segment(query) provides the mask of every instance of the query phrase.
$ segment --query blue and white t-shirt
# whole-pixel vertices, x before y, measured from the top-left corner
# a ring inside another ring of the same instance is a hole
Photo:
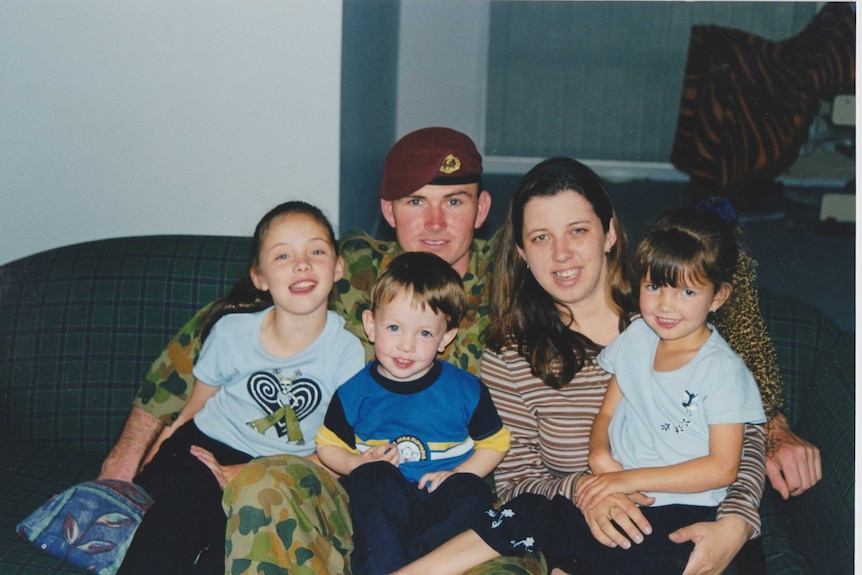
[[[602,368],[615,375],[623,396],[614,413],[609,428],[611,455],[627,469],[668,466],[709,455],[709,425],[735,423],[764,423],[765,417],[761,397],[756,382],[742,360],[711,325],[710,338],[686,365],[674,371],[658,372],[652,369],[659,338],[643,319],[637,319],[599,355],[598,361]],[[655,506],[674,504],[717,506],[723,499],[727,490],[723,488],[699,493],[646,493],[656,498]]]
[[[344,329],[344,320],[329,310],[323,331],[308,347],[287,359],[270,355],[263,348],[260,337],[261,322],[273,307],[259,312],[230,314],[220,319],[213,327],[200,352],[192,373],[200,382],[221,387],[194,417],[195,424],[206,435],[254,457],[288,453],[305,456],[315,452],[315,435],[323,420],[335,389],[364,367],[364,350],[357,337]]]

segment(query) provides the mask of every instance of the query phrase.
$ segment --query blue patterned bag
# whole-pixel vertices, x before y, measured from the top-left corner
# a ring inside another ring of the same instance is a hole
[[[115,480],[96,480],[77,484],[54,496],[19,523],[16,529],[21,536],[43,551],[101,575],[112,575],[117,571],[135,532],[145,512],[153,503],[152,498],[140,487],[133,483]]]

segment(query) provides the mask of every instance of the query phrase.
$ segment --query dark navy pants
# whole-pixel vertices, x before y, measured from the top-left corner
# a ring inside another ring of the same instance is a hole
[[[527,550],[542,551],[552,565],[566,567],[566,559],[572,559],[578,574],[626,575],[637,574],[671,575],[683,573],[694,546],[692,542],[677,544],[668,539],[669,533],[693,523],[716,520],[716,507],[677,505],[640,508],[654,530],[639,544],[632,544],[630,549],[605,547],[593,537],[582,513],[568,498],[557,496],[552,499],[533,494],[522,494],[506,504],[492,516],[486,515],[472,527],[486,543],[502,555],[523,555]],[[725,573],[765,573],[765,560],[758,540],[753,549],[746,549],[731,564]]]
[[[353,523],[355,548],[351,557],[352,575],[377,575],[390,573],[429,552],[456,535],[468,529],[478,516],[492,504],[493,497],[489,485],[482,479],[470,473],[459,473],[451,476],[432,493],[408,481],[396,467],[387,462],[379,461],[362,465],[341,480],[349,496],[350,513]]]
[[[193,574],[223,575],[225,571],[225,542],[226,519],[221,503],[223,493],[211,471],[188,451],[192,445],[197,445],[212,452],[221,465],[245,463],[251,460],[251,456],[212,439],[202,433],[192,421],[182,426],[160,446],[159,451],[134,480],[154,498],[154,504],[146,513],[135,534],[117,575],[153,575]]]

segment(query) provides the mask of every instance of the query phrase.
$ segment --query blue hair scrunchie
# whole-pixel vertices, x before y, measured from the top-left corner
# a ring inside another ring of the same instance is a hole
[[[719,198],[700,200],[695,207],[697,210],[710,211],[716,214],[727,223],[732,225],[736,225],[738,221],[738,216],[732,204],[728,198],[724,197],[717,197]]]

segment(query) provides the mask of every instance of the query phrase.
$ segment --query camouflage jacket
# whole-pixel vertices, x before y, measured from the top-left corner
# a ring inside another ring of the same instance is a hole
[[[133,405],[146,411],[169,425],[176,419],[189,397],[194,383],[192,368],[200,350],[199,326],[208,306],[196,313],[171,340],[147,372]],[[341,242],[341,252],[345,266],[344,278],[335,284],[328,306],[346,320],[346,328],[359,337],[365,348],[367,361],[373,357],[373,347],[368,343],[361,320],[362,312],[369,307],[368,294],[379,272],[402,250],[395,241],[379,241],[363,234],[350,236]],[[488,322],[490,268],[494,240],[490,240],[474,240],[468,269],[463,278],[468,304],[457,337],[439,357],[444,360],[478,375],[484,344],[483,334]]]

